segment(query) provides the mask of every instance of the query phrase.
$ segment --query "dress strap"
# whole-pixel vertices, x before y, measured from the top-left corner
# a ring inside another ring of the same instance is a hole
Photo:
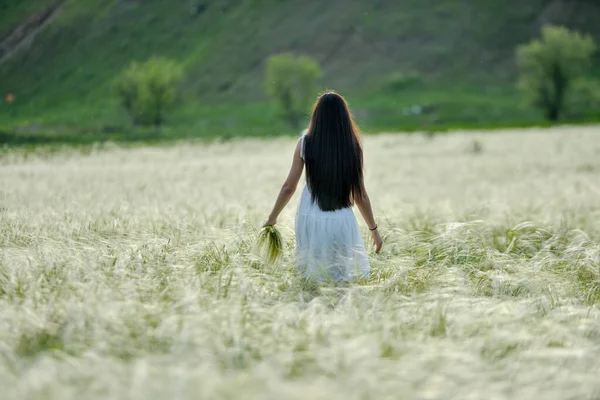
[[[305,151],[305,141],[306,135],[302,135],[301,139],[300,150],[300,156],[304,161]]]

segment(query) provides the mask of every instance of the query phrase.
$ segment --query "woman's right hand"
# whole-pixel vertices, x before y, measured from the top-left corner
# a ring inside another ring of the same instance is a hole
[[[379,233],[378,229],[374,229],[376,230],[371,231],[372,238],[375,246],[376,247],[375,251],[377,255],[380,251],[382,247],[383,243],[383,241]]]
[[[268,226],[272,226],[276,225],[278,219],[269,217],[267,221],[263,224],[263,228]]]

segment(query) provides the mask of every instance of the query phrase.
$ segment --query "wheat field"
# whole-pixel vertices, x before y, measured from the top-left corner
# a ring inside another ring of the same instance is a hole
[[[294,273],[293,220],[299,190],[279,220],[286,247],[283,261],[273,267],[264,264],[253,243],[287,174],[296,138],[238,139],[218,143],[129,148],[107,145],[84,152],[66,149],[57,152],[4,150],[0,162],[0,398],[5,399],[588,399],[600,399],[600,127],[567,127],[552,129],[420,135],[383,134],[364,137],[367,186],[385,243],[381,255],[371,257],[372,279],[343,287],[313,284]],[[369,238],[364,222],[358,218],[365,240]]]

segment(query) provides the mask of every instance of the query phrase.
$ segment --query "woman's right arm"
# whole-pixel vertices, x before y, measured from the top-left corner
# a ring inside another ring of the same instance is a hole
[[[371,233],[372,238],[374,243],[376,247],[376,253],[380,252],[383,242],[378,230],[378,228],[374,217],[370,200],[363,181],[361,185],[362,197],[354,200]]]

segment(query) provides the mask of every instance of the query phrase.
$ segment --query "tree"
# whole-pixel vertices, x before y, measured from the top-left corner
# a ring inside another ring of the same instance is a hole
[[[537,39],[528,44],[519,46],[516,51],[517,61],[520,71],[520,87],[531,96],[534,105],[543,109],[548,120],[557,121],[564,109],[565,99],[573,83],[584,76],[591,63],[591,57],[595,50],[594,40],[589,36],[570,31],[564,27],[550,26],[543,26],[541,40]]]
[[[600,116],[600,81],[591,79],[580,79],[573,83],[572,93],[567,100],[567,107],[569,115],[577,117],[584,117],[587,115],[593,115]]]
[[[291,53],[282,53],[282,54],[271,56],[267,61],[266,74],[267,92],[279,106],[283,117],[292,127],[298,128],[304,115],[305,115],[315,92],[317,80],[323,75],[320,67],[316,61],[307,56],[297,56]]]
[[[115,91],[119,99],[121,105],[128,114],[135,120],[136,113],[135,108],[139,100],[140,92],[140,82],[138,78],[140,68],[138,63],[133,62],[130,67],[121,74],[115,83]]]
[[[134,62],[116,79],[115,90],[122,106],[136,124],[159,126],[163,124],[166,111],[172,106],[176,98],[178,84],[182,76],[182,70],[174,61],[161,58],[153,58],[143,63]]]

